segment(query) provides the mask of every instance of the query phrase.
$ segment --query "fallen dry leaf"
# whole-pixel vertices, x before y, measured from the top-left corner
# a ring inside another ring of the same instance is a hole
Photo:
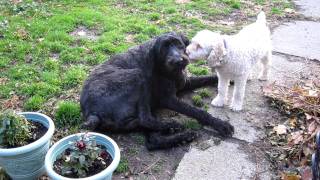
[[[303,141],[303,138],[304,140],[302,133],[303,135],[303,131],[295,131],[297,132],[293,132],[291,135],[291,140],[294,144],[298,144]]]
[[[279,125],[273,128],[275,129],[273,129],[277,134],[278,135],[286,134],[287,132],[287,127],[284,125]]]
[[[284,180],[299,180],[302,178],[298,175],[287,174],[283,173],[281,179]]]

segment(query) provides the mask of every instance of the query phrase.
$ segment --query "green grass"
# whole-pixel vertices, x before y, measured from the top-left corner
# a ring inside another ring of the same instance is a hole
[[[186,120],[185,119],[184,124],[185,128],[193,130],[198,130],[202,128],[202,125],[198,123],[198,121],[190,119]]]
[[[120,160],[119,164],[116,170],[114,171],[117,173],[124,173],[129,171],[129,166],[128,159],[122,156]]]
[[[194,64],[189,64],[187,67],[188,71],[192,74],[198,76],[204,75],[208,75],[209,74],[209,70],[208,67],[199,66]]]
[[[211,92],[206,88],[202,88],[204,89],[199,89],[201,90],[197,91],[197,94],[201,96],[201,98],[206,98],[211,96]]]
[[[202,107],[204,104],[201,96],[199,95],[193,95],[192,98],[192,102],[195,106]]]
[[[70,101],[63,101],[59,103],[59,104],[55,114],[55,123],[60,127],[68,126],[66,127],[78,126],[80,123],[81,125],[82,117],[81,119],[80,105],[77,103]]]
[[[36,111],[40,109],[41,109],[42,106],[45,101],[46,100],[42,97],[38,95],[36,95],[31,97],[25,102],[24,107],[24,109],[28,111]]]

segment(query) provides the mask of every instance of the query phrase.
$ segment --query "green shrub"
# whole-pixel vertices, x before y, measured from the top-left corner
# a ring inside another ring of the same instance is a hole
[[[24,105],[24,109],[30,111],[34,111],[39,110],[45,101],[46,100],[42,97],[38,95],[34,95],[36,96],[33,96],[26,101]]]
[[[31,134],[31,125],[25,117],[17,114],[12,111],[6,110],[8,111],[0,112],[0,147],[9,147],[22,146],[28,144],[27,140],[30,138]]]
[[[68,126],[68,127],[72,126],[76,126],[80,124],[82,120],[81,118],[81,114],[80,105],[77,103],[70,101],[63,101],[59,103],[57,110],[55,114],[55,120],[56,124],[60,127]]]

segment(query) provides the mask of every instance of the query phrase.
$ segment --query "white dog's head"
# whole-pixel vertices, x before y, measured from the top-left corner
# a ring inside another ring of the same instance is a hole
[[[223,36],[218,33],[212,32],[208,30],[203,30],[199,32],[198,32],[195,37],[192,38],[191,42],[186,49],[186,53],[187,53],[191,61],[195,61],[201,59],[207,59],[209,67],[215,67],[220,66],[226,63],[226,58],[224,58],[226,54],[226,43],[223,37]]]

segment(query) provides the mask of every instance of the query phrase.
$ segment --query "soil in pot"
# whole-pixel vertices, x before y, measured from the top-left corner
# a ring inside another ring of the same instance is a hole
[[[102,148],[101,152],[97,158],[93,160],[93,161],[92,165],[86,168],[82,168],[78,165],[80,164],[75,165],[70,170],[68,167],[67,174],[66,172],[66,168],[64,167],[69,166],[70,168],[70,164],[68,165],[67,165],[71,160],[67,162],[65,157],[70,155],[71,149],[66,149],[61,157],[56,160],[53,165],[53,168],[55,172],[62,176],[70,178],[80,178],[79,175],[78,171],[79,169],[83,170],[86,176],[84,177],[89,177],[99,173],[105,169],[111,164],[113,160],[111,156],[107,151],[105,147],[100,145],[97,145],[97,147]]]
[[[45,126],[38,122],[33,121],[29,121],[29,122],[31,126],[31,134],[29,138],[29,139],[26,140],[27,144],[33,143],[34,142],[41,138],[47,131],[48,130]],[[16,146],[18,145],[13,146],[7,145],[2,145],[3,148],[13,148],[22,147],[20,146]]]

